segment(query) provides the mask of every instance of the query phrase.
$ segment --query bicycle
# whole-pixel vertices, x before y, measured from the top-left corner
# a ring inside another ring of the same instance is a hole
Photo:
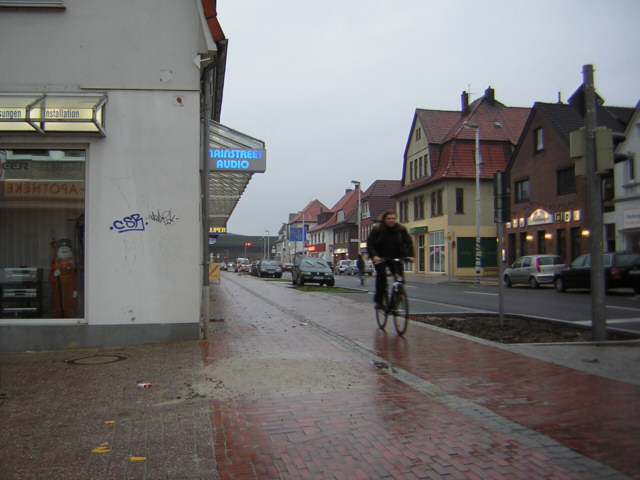
[[[398,335],[402,336],[406,331],[408,324],[409,309],[408,298],[405,291],[403,270],[401,259],[397,258],[385,258],[382,260],[385,264],[385,275],[389,271],[393,272],[393,280],[390,291],[387,284],[387,292],[384,293],[382,308],[375,308],[377,323],[380,329],[384,330],[386,325],[389,314],[393,315],[395,328]],[[390,262],[395,262],[395,268],[389,268]]]

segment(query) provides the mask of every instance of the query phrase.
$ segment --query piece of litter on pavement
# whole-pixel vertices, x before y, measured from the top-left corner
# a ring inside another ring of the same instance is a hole
[[[130,461],[142,461],[146,460],[146,457],[132,456],[130,456]]]
[[[150,388],[152,386],[151,382],[138,382],[137,384],[138,388]]]

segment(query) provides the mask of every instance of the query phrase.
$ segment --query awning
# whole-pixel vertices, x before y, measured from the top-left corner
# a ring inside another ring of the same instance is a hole
[[[264,142],[232,129],[214,121],[210,121],[209,136],[209,154],[206,160],[209,177],[208,185],[209,189],[208,215],[209,219],[209,228],[226,227],[227,222],[254,173],[264,173],[266,169],[266,151]]]

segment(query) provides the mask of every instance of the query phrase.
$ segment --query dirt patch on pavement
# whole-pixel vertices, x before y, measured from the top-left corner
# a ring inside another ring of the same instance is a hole
[[[590,342],[594,340],[592,330],[561,323],[519,318],[505,317],[502,326],[498,317],[476,316],[438,316],[416,316],[415,320],[420,322],[455,331],[487,340],[505,344],[538,343]],[[639,337],[635,336],[609,332],[606,340],[627,340]]]
[[[191,387],[196,395],[219,399],[238,397],[251,401],[271,398],[300,396],[339,390],[348,390],[360,388],[365,384],[369,383],[375,372],[367,369],[365,365],[354,362],[342,362],[324,358],[310,357],[284,357],[278,358],[255,355],[240,355],[219,360],[205,368],[206,380]]]

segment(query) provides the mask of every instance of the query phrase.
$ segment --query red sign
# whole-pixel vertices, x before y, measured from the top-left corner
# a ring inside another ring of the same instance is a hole
[[[323,243],[319,244],[310,245],[308,249],[310,253],[311,252],[322,252],[326,251],[326,245]]]
[[[84,199],[84,182],[69,182],[49,181],[39,182],[19,181],[5,180],[1,196],[14,198],[45,199]]]

